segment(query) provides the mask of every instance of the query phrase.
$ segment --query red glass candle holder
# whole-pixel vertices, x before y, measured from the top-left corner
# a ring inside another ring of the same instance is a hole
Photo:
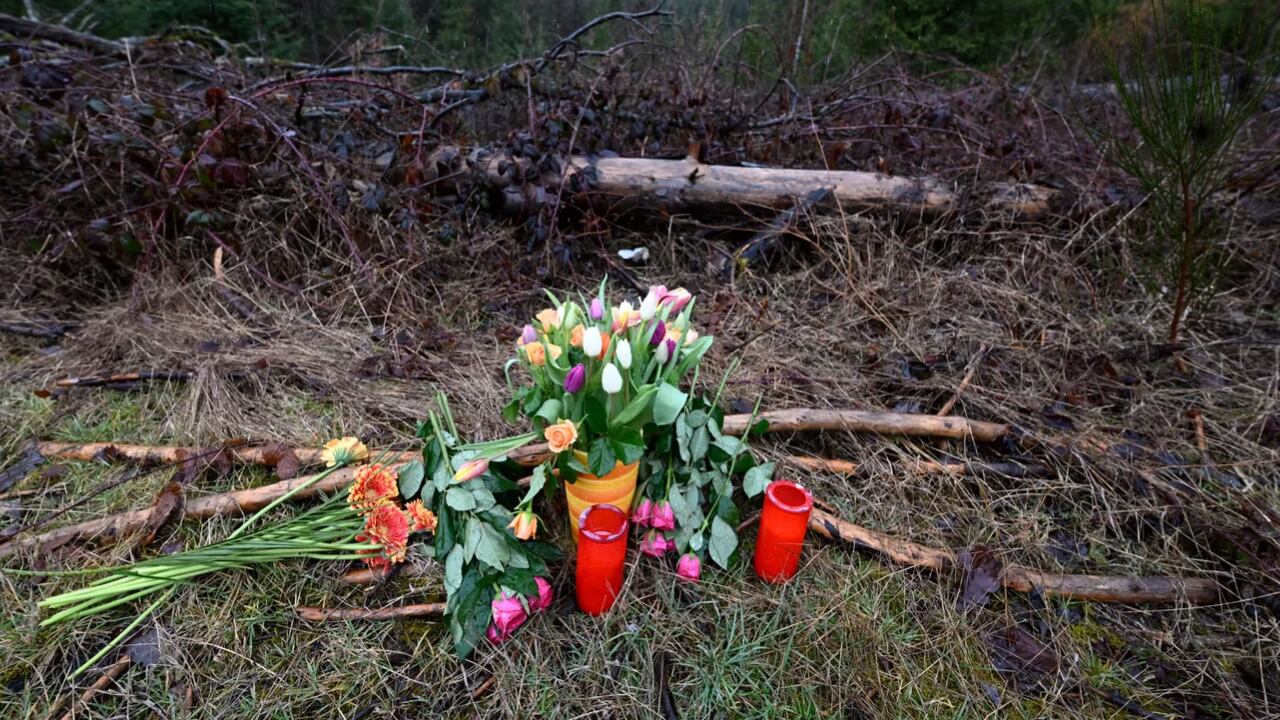
[[[600,615],[611,608],[622,588],[624,566],[627,547],[629,522],[626,513],[612,504],[597,504],[584,509],[579,518],[579,541],[577,550],[576,595],[578,606],[585,612],[592,615]]]
[[[813,504],[812,494],[802,486],[787,480],[777,480],[770,483],[766,488],[754,558],[754,568],[758,576],[767,582],[782,583],[792,578],[797,570]]]

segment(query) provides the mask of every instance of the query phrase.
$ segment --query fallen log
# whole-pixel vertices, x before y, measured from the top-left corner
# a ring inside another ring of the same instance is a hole
[[[766,432],[783,432],[836,430],[922,437],[971,438],[978,442],[995,442],[1010,433],[1009,425],[971,420],[959,417],[852,410],[793,409],[760,413],[755,420],[767,422]],[[115,454],[142,463],[175,463],[202,452],[199,448],[175,446],[154,446],[108,443],[74,443],[39,442],[36,449],[48,459],[92,461],[106,454]],[[267,456],[278,451],[266,446],[236,446],[225,449],[232,460],[248,464],[274,464]],[[545,444],[531,444],[507,455],[512,460],[526,466],[535,466],[549,457]],[[723,432],[733,435],[743,435],[751,418],[750,413],[725,416]],[[302,466],[320,464],[321,448],[294,447],[292,451]],[[415,451],[394,451],[374,458],[384,462],[407,462],[419,456]]]
[[[1000,580],[1005,588],[1019,592],[1038,590],[1045,595],[1100,602],[1134,604],[1157,604],[1183,602],[1194,604],[1207,604],[1219,601],[1221,592],[1219,585],[1210,579],[1161,576],[1108,576],[1047,573],[1018,565],[1008,565],[1003,568]],[[933,548],[893,537],[843,520],[816,507],[812,512],[809,529],[823,538],[847,543],[882,554],[895,563],[939,572],[959,566],[956,554],[949,550]]]
[[[992,474],[1003,475],[1010,477],[1039,477],[1045,475],[1047,470],[1043,465],[1036,463],[1002,462],[931,461],[922,459],[913,461],[906,461],[905,467],[919,474],[964,475]],[[852,461],[808,456],[785,456],[780,459],[782,463],[805,469],[828,472],[844,475],[855,475],[859,466]]]
[[[392,620],[408,618],[439,617],[445,614],[446,603],[423,603],[377,609],[357,608],[324,608],[308,606],[300,606],[294,609],[300,619],[312,622],[341,621],[356,621],[360,620],[373,621]]]
[[[72,541],[83,540],[113,541],[126,537],[144,527],[151,516],[152,508],[147,507],[60,528],[36,535],[0,544],[0,558],[9,557],[29,549],[50,550]],[[182,519],[204,519],[241,513],[260,509],[298,486],[313,480],[315,476],[303,476],[258,487],[218,494],[186,501]],[[322,480],[296,493],[293,498],[304,499],[345,490],[352,481],[355,468],[347,467],[334,472]]]
[[[833,201],[846,209],[884,209],[921,214],[937,214],[960,208],[963,193],[935,178],[899,177],[867,172],[708,165],[691,158],[667,159],[575,156],[568,161],[564,184],[616,204],[620,202],[672,211],[697,210],[730,210],[748,206],[785,210],[816,191],[828,190]],[[491,189],[502,193],[507,212],[524,212],[548,200],[546,188],[559,188],[563,180],[557,172],[541,178],[540,185],[524,185],[529,170],[513,158],[477,150],[467,157],[468,166],[485,177]],[[983,208],[1032,218],[1048,211],[1057,191],[1031,184],[992,183],[970,193],[984,196]],[[434,156],[462,157],[466,154],[455,148],[442,148]]]

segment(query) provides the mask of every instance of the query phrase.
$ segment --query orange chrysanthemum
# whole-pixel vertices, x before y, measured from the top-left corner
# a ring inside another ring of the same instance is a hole
[[[402,562],[406,558],[411,524],[411,520],[402,509],[393,504],[386,504],[375,507],[366,520],[364,535],[367,540],[383,545],[380,557],[386,562],[378,563],[366,559],[366,563],[373,567]]]
[[[353,483],[348,494],[348,502],[351,507],[361,513],[366,513],[379,507],[391,504],[398,495],[398,474],[393,468],[377,463],[356,468]]]
[[[408,516],[411,522],[413,532],[434,532],[437,525],[437,517],[432,511],[425,507],[424,503],[420,500],[414,500],[406,505],[405,512]]]

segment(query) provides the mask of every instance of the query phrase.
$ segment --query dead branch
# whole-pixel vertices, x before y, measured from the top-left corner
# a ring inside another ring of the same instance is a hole
[[[921,459],[913,462],[907,461],[906,466],[919,474],[940,475],[962,475],[995,474],[1010,477],[1034,477],[1043,476],[1046,472],[1046,467],[1037,463],[997,462],[931,461]],[[843,475],[855,475],[858,469],[858,464],[848,460],[793,455],[780,458],[783,463],[810,470],[830,472]]]
[[[207,451],[192,447],[170,446],[157,446],[110,443],[83,443],[39,442],[35,448],[45,457],[66,460],[93,461],[103,457],[122,457],[141,464],[168,464],[182,462]],[[223,450],[230,460],[244,464],[274,465],[281,449],[270,445],[228,446]],[[312,447],[290,448],[302,466],[313,466],[321,464],[323,449]],[[407,462],[421,456],[417,451],[392,451],[372,454],[377,462],[395,463]]]
[[[75,540],[95,540],[101,542],[113,542],[145,527],[153,508],[147,507],[76,524],[0,545],[0,558],[9,557],[29,549],[47,551]],[[316,478],[313,474],[254,488],[213,495],[188,501],[184,508],[183,519],[201,519],[238,514],[259,509],[293,489]],[[353,480],[354,468],[348,467],[334,472],[322,480],[296,493],[293,498],[304,499],[345,490]]]
[[[379,583],[388,577],[388,572],[383,570],[365,567],[360,567],[348,571],[339,577],[340,582],[351,585],[367,585]],[[424,576],[427,572],[420,566],[406,563],[399,566],[397,577],[415,578]]]
[[[154,381],[185,382],[191,379],[192,373],[188,371],[173,370],[163,371],[144,371],[92,376],[62,378],[55,381],[55,385],[62,387],[93,387],[118,384]]]
[[[423,603],[377,609],[357,608],[325,608],[306,606],[300,606],[295,609],[297,615],[300,619],[312,622],[339,621],[372,621],[393,620],[409,618],[439,617],[445,614],[446,603]]]
[[[786,432],[824,430],[840,430],[892,435],[943,437],[957,439],[971,438],[978,442],[994,442],[1006,436],[1010,430],[1009,425],[971,420],[958,417],[941,417],[930,415],[854,410],[793,409],[761,413],[758,419],[767,421],[767,432]],[[750,413],[725,416],[722,430],[734,436],[743,434],[750,419]]]
[[[1017,565],[1003,567],[1001,582],[1005,588],[1019,592],[1030,592],[1037,589],[1045,595],[1101,602],[1135,604],[1158,604],[1184,601],[1193,604],[1207,604],[1219,601],[1221,589],[1216,582],[1205,578],[1184,578],[1165,576],[1118,576],[1070,575],[1047,573]],[[923,568],[938,572],[959,566],[954,552],[933,548],[893,537],[843,520],[825,511],[815,508],[810,519],[810,530],[822,537],[847,543],[882,554],[897,564]]]
[[[44,323],[22,322],[13,323],[7,322],[0,322],[0,331],[13,334],[50,339],[58,339],[76,326],[62,323]]]
[[[127,54],[123,43],[76,31],[65,27],[13,16],[0,12],[0,30],[18,37],[24,37],[38,39],[78,48],[101,54],[123,57]]]
[[[105,689],[130,667],[133,662],[131,655],[125,654],[116,662],[104,670],[102,675],[79,696],[65,714],[61,715],[60,720],[72,720],[76,715],[77,708],[85,706],[99,693]],[[52,706],[49,717],[55,716],[66,704],[66,696]]]

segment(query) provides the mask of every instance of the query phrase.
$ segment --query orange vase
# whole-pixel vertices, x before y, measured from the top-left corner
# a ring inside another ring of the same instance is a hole
[[[563,482],[568,508],[568,517],[574,542],[578,542],[578,522],[583,512],[592,505],[609,504],[621,509],[626,515],[630,515],[638,477],[639,461],[626,465],[616,463],[614,469],[604,477],[599,477],[586,473],[579,474],[575,482]],[[574,451],[579,462],[584,466],[588,466],[588,455],[579,451]]]

